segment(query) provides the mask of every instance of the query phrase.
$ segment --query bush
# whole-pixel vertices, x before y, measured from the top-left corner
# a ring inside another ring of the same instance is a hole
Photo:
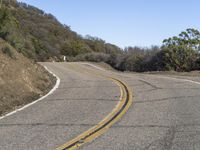
[[[140,72],[156,70],[158,68],[155,68],[152,64],[152,63],[157,60],[153,58],[160,52],[160,48],[156,46],[152,46],[151,48],[147,48],[131,47],[126,48],[123,54],[111,54],[109,58],[107,63],[109,64],[116,69],[123,71],[133,71]]]
[[[109,55],[104,53],[99,53],[91,52],[93,53],[88,53],[79,55],[75,57],[75,61],[84,61],[99,62],[107,62],[109,58]]]
[[[2,52],[11,58],[14,59],[16,58],[14,54],[14,53],[10,47],[6,46],[7,47],[2,48]]]
[[[80,54],[82,54],[86,53],[90,51],[87,46],[88,45],[83,44],[85,43],[81,41],[69,41],[71,42],[66,42],[63,46],[61,52],[63,55],[70,56],[74,57]]]
[[[181,45],[183,46],[175,46],[163,47],[163,48],[159,55],[160,55],[159,58],[160,58],[158,61],[163,68],[163,70],[168,70],[168,71],[172,70],[177,71],[191,71],[197,69],[198,65],[197,67],[198,54],[197,51],[194,50],[188,47]]]

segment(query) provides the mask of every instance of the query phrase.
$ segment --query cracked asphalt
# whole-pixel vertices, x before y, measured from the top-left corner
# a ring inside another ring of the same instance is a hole
[[[61,79],[61,83],[59,87],[54,93],[43,100],[23,110],[1,120],[0,121],[0,149],[5,150],[52,150],[60,146],[95,125],[110,113],[115,107],[119,101],[120,93],[119,87],[111,81],[94,74],[99,73],[111,76],[116,77],[125,82],[133,91],[134,95],[133,100],[133,104],[123,118],[112,127],[103,135],[79,149],[85,150],[200,150],[200,85],[182,80],[175,75],[173,79],[167,78],[163,75],[152,75],[114,72],[101,70],[89,65],[78,63],[42,63],[45,65]],[[200,78],[188,77],[186,79],[198,81]]]

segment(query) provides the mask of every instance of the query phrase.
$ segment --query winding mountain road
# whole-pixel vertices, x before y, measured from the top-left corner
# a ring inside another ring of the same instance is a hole
[[[200,78],[196,77],[185,77],[124,73],[109,71],[100,68],[86,63],[41,63],[45,66],[59,77],[61,81],[59,86],[56,91],[44,99],[18,112],[4,118],[0,120],[0,150],[36,150],[73,149],[78,146],[83,150],[200,150]]]

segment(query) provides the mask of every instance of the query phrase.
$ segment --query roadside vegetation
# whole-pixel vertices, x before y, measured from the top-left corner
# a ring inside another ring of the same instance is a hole
[[[102,61],[109,64],[117,70],[126,71],[144,72],[151,71],[176,71],[180,72],[189,71],[200,70],[200,32],[195,29],[188,29],[182,32],[177,36],[176,36],[163,40],[163,44],[161,47],[155,46],[150,47],[152,48],[129,47],[125,48],[121,53],[104,54],[98,53],[92,53],[81,55],[76,56],[75,59],[83,61],[94,61],[98,62]]]
[[[84,37],[71,30],[69,26],[61,24],[53,15],[45,13],[44,11],[32,6],[12,0],[9,1],[3,0],[3,4],[0,10],[0,37],[9,43],[19,52],[25,56],[35,61],[63,61],[63,56],[67,56],[67,61],[81,61],[104,62],[109,64],[117,70],[126,71],[146,72],[149,71],[178,71],[180,72],[198,70],[200,69],[200,56],[199,52],[200,48],[200,32],[195,29],[188,29],[180,33],[179,35],[163,40],[163,44],[161,47],[153,46],[149,48],[133,47],[130,46],[123,49],[117,46],[106,42],[99,38],[88,35]],[[8,49],[5,52],[12,57]]]
[[[7,41],[21,53],[27,57],[33,59],[37,61],[46,61],[51,60],[60,61],[63,54],[69,57],[74,57],[79,54],[83,54],[93,52],[100,52],[108,54],[114,53],[118,53],[122,50],[114,45],[107,43],[102,39],[90,36],[83,37],[75,32],[71,30],[69,26],[61,24],[53,15],[45,13],[45,12],[35,7],[28,5],[24,3],[17,2],[14,0],[3,0],[3,4],[0,10],[0,37]]]

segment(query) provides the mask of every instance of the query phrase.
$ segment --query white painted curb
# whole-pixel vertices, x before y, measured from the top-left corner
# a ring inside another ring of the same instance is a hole
[[[26,105],[21,108],[18,109],[11,112],[0,117],[0,120],[12,115],[16,113],[25,109],[26,108],[31,107],[29,106],[33,105],[38,102],[42,100],[53,93],[59,86],[60,84],[60,78],[52,72],[45,66],[44,67],[45,69],[55,77],[56,77],[57,81],[56,79],[56,83],[55,86],[48,92],[50,93],[48,93],[42,97],[37,100],[33,101],[33,102]]]

